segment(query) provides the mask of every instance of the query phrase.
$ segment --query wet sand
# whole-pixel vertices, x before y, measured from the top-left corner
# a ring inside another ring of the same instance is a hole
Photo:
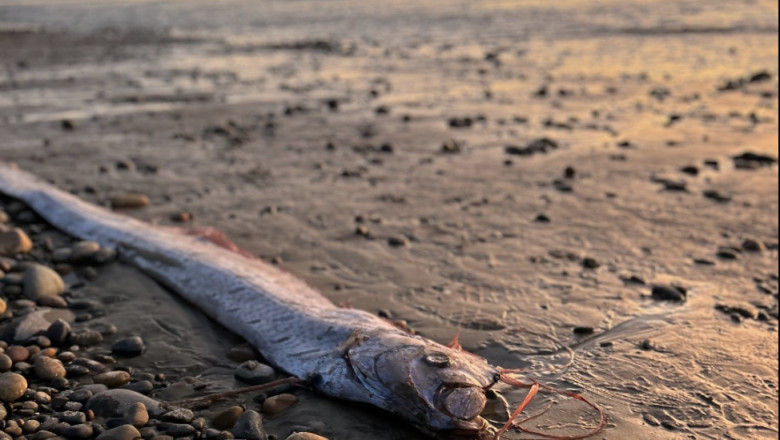
[[[444,343],[458,333],[465,347],[504,367],[527,368],[531,377],[585,394],[608,412],[611,423],[602,438],[776,438],[778,429],[777,323],[778,255],[778,66],[777,5],[770,2],[654,3],[628,4],[564,2],[555,7],[494,1],[481,4],[420,2],[373,8],[356,2],[335,2],[330,10],[312,2],[269,2],[267,11],[239,1],[215,5],[198,2],[122,2],[113,8],[84,2],[41,2],[0,6],[0,157],[101,205],[120,192],[148,194],[151,206],[126,213],[166,225],[174,212],[189,211],[195,226],[217,226],[244,248],[306,280],[336,303],[390,315],[426,336]],[[239,340],[131,268],[118,264],[101,269],[84,294],[107,303],[107,320],[146,339],[149,350],[137,367],[162,370],[172,377],[199,375],[214,391],[234,386],[226,350]],[[283,438],[292,425],[326,420],[323,434],[333,439],[418,438],[419,434],[381,413],[299,391],[302,404],[265,422],[269,431]],[[544,395],[531,406],[531,415],[552,399],[561,403],[529,425],[555,433],[580,433],[593,417],[577,403]],[[653,286],[681,286],[687,291],[684,303],[655,299]],[[174,387],[164,399],[199,393]],[[733,159],[749,151],[767,160]],[[507,392],[509,401],[520,402],[523,392]]]

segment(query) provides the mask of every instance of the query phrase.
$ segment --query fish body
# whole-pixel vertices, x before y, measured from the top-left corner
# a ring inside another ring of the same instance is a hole
[[[196,238],[112,212],[84,201],[10,165],[0,163],[0,192],[21,200],[57,228],[79,239],[97,241],[103,246],[114,247],[122,258],[186,299],[221,324],[252,343],[267,360],[281,370],[308,381],[315,389],[329,396],[373,405],[399,415],[429,433],[452,430],[477,435],[486,431],[487,423],[479,415],[485,404],[485,390],[497,382],[500,373],[482,358],[400,330],[385,320],[361,310],[340,308],[294,276],[260,260],[249,258]]]

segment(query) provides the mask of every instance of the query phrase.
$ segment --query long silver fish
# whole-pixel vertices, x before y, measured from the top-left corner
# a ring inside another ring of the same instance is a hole
[[[486,403],[485,391],[500,379],[499,371],[482,358],[400,330],[386,321],[362,310],[339,308],[299,279],[257,259],[251,259],[204,241],[105,210],[58,189],[11,165],[0,163],[0,192],[23,201],[54,226],[77,238],[97,241],[102,245],[116,248],[122,258],[188,300],[217,321],[254,344],[266,359],[281,370],[305,380],[319,392],[342,399],[367,403],[399,415],[429,433],[451,430],[474,436],[485,434],[490,427],[480,415]]]

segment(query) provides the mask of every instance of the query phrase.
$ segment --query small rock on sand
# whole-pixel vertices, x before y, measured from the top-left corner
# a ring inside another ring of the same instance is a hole
[[[294,405],[298,402],[298,398],[294,395],[287,393],[276,395],[268,398],[263,402],[262,407],[263,412],[269,415],[275,415],[285,410]]]
[[[65,285],[60,275],[53,270],[45,266],[37,264],[33,264],[28,267],[24,274],[23,281],[24,291],[24,295],[31,300],[37,300],[45,297],[58,296],[63,294],[65,290]]]
[[[143,194],[131,193],[126,193],[115,196],[111,198],[110,202],[112,209],[129,209],[140,208],[148,206],[150,202],[149,197]]]
[[[10,257],[20,253],[26,253],[31,251],[33,246],[31,240],[23,230],[16,228],[13,229],[5,232],[0,232],[0,255]]]
[[[665,286],[659,285],[653,287],[651,294],[652,298],[657,300],[677,302],[684,302],[687,297],[687,293],[686,289],[676,286]]]

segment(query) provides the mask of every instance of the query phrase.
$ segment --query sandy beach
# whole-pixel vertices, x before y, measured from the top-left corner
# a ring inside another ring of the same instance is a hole
[[[218,228],[243,248],[306,281],[337,304],[385,315],[442,344],[457,335],[465,348],[505,368],[526,368],[530,378],[586,396],[609,414],[610,424],[596,439],[775,439],[778,431],[778,5],[770,1],[483,1],[286,1],[12,0],[0,3],[0,157],[98,205],[128,193],[148,196],[148,206],[121,211],[154,224]],[[100,265],[78,265],[65,277],[70,305],[88,300],[97,309],[83,325],[115,324],[117,333],[91,350],[102,354],[116,338],[139,334],[147,345],[143,356],[122,360],[124,366],[167,377],[148,394],[158,400],[176,400],[237,387],[230,350],[244,342],[132,267],[115,261]],[[412,427],[378,410],[336,401],[296,387],[297,405],[262,419],[267,433],[282,439],[302,425],[331,440],[426,438]],[[528,408],[529,415],[555,404],[527,427],[560,436],[586,433],[595,416],[581,403],[543,392]],[[31,238],[36,250],[15,260],[51,263],[52,250],[74,241],[17,212],[8,199],[1,206]],[[251,393],[198,411],[207,420],[236,404],[263,412]],[[15,297],[5,289],[18,281],[3,278],[0,298],[10,306],[0,325],[8,324]],[[503,390],[508,402],[519,404],[526,390]],[[537,438],[517,431],[506,438]]]

